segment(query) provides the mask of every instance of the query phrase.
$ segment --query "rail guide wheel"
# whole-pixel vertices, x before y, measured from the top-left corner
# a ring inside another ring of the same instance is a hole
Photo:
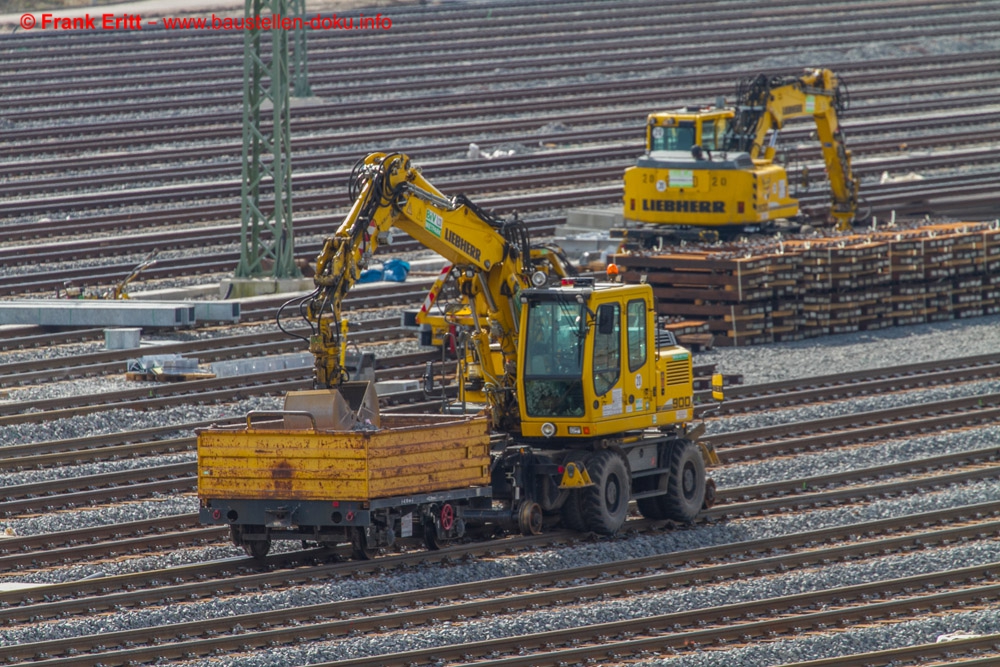
[[[543,513],[539,504],[535,502],[525,502],[520,507],[518,514],[518,527],[523,535],[538,535],[542,533],[543,525]]]

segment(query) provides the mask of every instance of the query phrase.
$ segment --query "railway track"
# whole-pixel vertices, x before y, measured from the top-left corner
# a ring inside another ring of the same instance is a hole
[[[990,447],[838,473],[786,480],[743,488],[718,489],[719,504],[705,513],[712,520],[764,513],[785,507],[817,507],[906,492],[911,489],[996,477],[998,449]],[[816,436],[787,437],[791,434],[820,432],[823,448],[868,445],[879,439],[932,431],[937,433],[995,422],[997,395],[978,395],[964,400],[919,404],[871,415],[857,415],[849,420],[840,417],[772,426],[754,433],[725,433],[704,438],[716,447],[725,463],[766,460],[781,452],[817,450]],[[126,471],[8,486],[0,506],[0,515],[11,517],[27,513],[57,511],[126,499],[134,500],[166,493],[191,493],[195,487],[194,462],[134,468]],[[64,443],[55,441],[5,448],[3,463],[9,469],[29,469],[121,458],[125,459],[190,451],[196,446],[193,436],[167,437],[209,425],[206,421],[147,429],[139,433],[88,437]],[[45,562],[45,557],[35,554],[17,556],[16,562]],[[895,421],[874,429],[866,425],[869,421],[889,422],[889,415]],[[49,537],[47,545],[74,541]],[[816,380],[815,384],[836,385],[830,378]],[[966,363],[972,368],[985,361],[979,358]],[[778,386],[760,393],[773,396]],[[831,395],[816,395],[817,400],[831,400]],[[831,387],[830,391],[844,395],[842,388]],[[133,548],[144,552],[140,539]],[[196,522],[193,516],[185,519],[190,525]],[[93,553],[92,544],[83,553]],[[67,558],[60,550],[58,558]]]
[[[856,143],[855,153],[862,157],[898,150],[904,141],[910,149],[926,144],[984,143],[991,139],[982,133],[992,122],[994,114],[973,109],[987,105],[981,86],[970,80],[964,83],[922,84],[914,91],[911,87],[877,91],[879,95],[930,94],[945,86],[949,93],[963,96],[936,103],[936,115],[914,117],[905,105],[871,101],[864,107],[851,109],[849,132]],[[645,118],[641,110],[631,113],[616,110],[612,112],[575,113],[562,121],[585,121],[591,125],[605,123],[611,126],[604,130],[584,129],[564,131],[558,135],[559,144],[600,141],[614,144],[592,148],[556,147],[532,154],[501,157],[476,165],[479,170],[507,169],[527,164],[535,167],[568,164],[588,159],[633,161],[638,149],[635,140]],[[0,174],[10,178],[6,184],[0,183],[0,195],[24,197],[37,193],[83,191],[101,186],[95,182],[93,169],[103,167],[99,160],[89,160],[38,161],[32,164],[12,163],[0,166]],[[294,157],[297,173],[296,190],[308,187],[329,187],[329,181],[345,182],[357,154],[332,151],[336,148],[358,142],[362,137],[350,134],[329,138],[317,145],[311,144],[309,153]],[[118,185],[156,182],[162,184],[182,181],[232,179],[240,167],[235,158],[228,163],[188,164],[182,167],[158,167],[151,163],[162,163],[163,157],[159,152],[149,156],[150,165],[138,172],[109,174]],[[438,157],[426,170],[436,180],[470,170],[469,160],[451,160],[446,158],[467,148],[467,144],[453,142],[407,147],[407,153],[419,157]],[[807,139],[809,132],[793,126],[783,133],[789,146]],[[206,149],[176,150],[176,158],[188,161],[195,159]],[[976,132],[953,132],[955,127],[976,127]],[[818,150],[800,150],[794,151],[817,158]],[[38,178],[40,171],[55,172],[60,176]],[[128,163],[137,165],[142,153],[129,157]],[[103,165],[107,168],[121,168],[121,161]],[[465,128],[471,132],[482,132],[487,126]],[[335,168],[342,170],[343,178],[328,173]],[[65,173],[85,169],[86,173],[69,176]],[[327,153],[322,156],[314,155],[320,146]],[[687,98],[694,99],[698,91],[691,91]],[[893,140],[881,138],[899,133]],[[920,134],[937,129],[933,135]]]
[[[911,182],[889,184],[871,187],[864,198],[869,212],[883,220],[896,216],[916,216],[929,215],[938,209],[937,201],[952,201],[952,210],[965,212],[972,218],[992,210],[997,174],[992,170],[974,176],[956,175]],[[89,267],[85,269],[66,269],[34,274],[18,274],[0,277],[0,292],[15,295],[50,293],[63,287],[67,282],[114,283],[131,270],[132,264],[122,263],[103,267]],[[595,186],[585,189],[567,191],[558,196],[543,192],[516,196],[512,198],[486,198],[481,203],[503,215],[516,210],[548,210],[573,204],[609,204],[621,199],[621,185]],[[238,262],[239,254],[236,250],[215,251],[183,258],[158,260],[157,265],[144,271],[143,280],[159,280],[176,277],[227,275]],[[977,150],[972,152],[936,158],[941,165],[956,166],[980,160],[993,160],[992,153]],[[526,221],[532,233],[539,236],[550,236],[555,228],[553,216],[547,216],[536,222]],[[804,195],[800,199],[803,209],[821,209],[825,204],[825,194]],[[314,257],[319,251],[319,243],[299,244],[298,251],[301,256]],[[889,165],[895,170],[907,170],[907,165],[898,161],[879,165],[874,171],[883,172]],[[594,177],[599,179],[621,170],[601,167]],[[958,198],[954,195],[957,183],[962,183],[962,196]],[[234,213],[239,203],[221,205]],[[146,247],[158,247],[154,236]],[[73,245],[69,244],[65,251],[71,253]],[[405,250],[407,246],[401,245],[396,250]],[[130,255],[138,249],[132,246]],[[331,227],[323,226],[327,233]]]
[[[191,513],[114,525],[10,537],[0,542],[0,580],[62,581],[44,588],[0,592],[0,659],[10,664],[75,665],[239,660],[262,648],[297,665],[296,648],[313,652],[309,662],[327,664],[561,664],[656,661],[715,652],[720,658],[802,636],[963,615],[997,605],[996,558],[964,562],[975,549],[995,553],[997,452],[979,436],[995,425],[998,399],[993,393],[923,406],[815,419],[816,404],[992,380],[998,361],[990,356],[952,367],[898,368],[885,377],[838,377],[823,388],[806,381],[729,389],[718,422],[781,407],[784,425],[710,435],[729,472],[837,451],[876,450],[888,439],[969,433],[979,444],[846,469],[771,476],[767,482],[722,485],[705,522],[682,531],[632,519],[625,534],[607,541],[559,532],[425,552],[408,545],[373,562],[344,561],[347,551],[312,550],[272,555],[263,566],[233,555],[224,530],[200,528]],[[647,2],[498,4],[492,20],[476,7],[399,8],[392,34],[310,34],[313,89],[328,103],[294,109],[297,229],[300,238],[328,234],[338,223],[344,169],[360,155],[400,140],[432,177],[502,213],[527,212],[534,234],[550,235],[572,205],[621,202],[620,170],[631,161],[646,112],[730,93],[738,73],[765,60],[785,72],[814,57],[846,76],[853,98],[847,128],[874,215],[995,216],[996,51],[986,51],[1000,15],[993,3],[947,4],[897,0],[816,6],[781,0],[762,8],[719,1],[671,5],[671,25],[687,37],[666,43]],[[4,294],[41,294],[69,280],[113,283],[132,267],[130,257],[160,247],[163,265],[145,279],[152,282],[229,273],[238,229],[232,178],[238,173],[240,39],[209,31],[173,36],[103,32],[89,34],[8,35],[0,115],[6,122],[0,161],[0,264]],[[192,430],[206,422],[190,421],[134,433],[14,445],[0,450],[8,493],[4,523],[24,527],[37,518],[120,506],[193,498]],[[1000,636],[988,636],[800,663],[794,667],[962,660],[972,664],[996,662]],[[78,397],[74,408],[35,402],[44,425],[117,399],[146,411],[176,399],[178,405],[285,389],[298,379],[254,378],[266,384],[160,396],[154,404],[122,396]],[[81,356],[55,372],[31,363],[0,365],[0,383],[12,387],[51,384],[76,373],[112,374],[118,359]],[[982,489],[989,502],[858,523],[865,510],[963,491]],[[135,470],[82,479],[15,482],[15,469],[38,472],[130,457]],[[633,560],[555,566],[546,555],[598,552],[617,542],[641,546],[649,540],[670,546]],[[11,350],[100,339],[100,331],[60,334],[26,330],[0,333],[0,346]],[[198,356],[279,353],[287,343],[265,337],[206,342]],[[788,522],[759,539],[739,540],[756,526],[815,514],[836,515],[843,524],[791,535]],[[941,564],[903,576],[862,576],[882,561],[940,554]],[[473,140],[488,150],[521,143],[533,150],[470,168],[457,158]],[[424,588],[418,573],[451,574],[476,583]],[[922,173],[920,183],[873,185],[882,171]],[[808,579],[816,585],[775,595],[757,594],[772,582]],[[138,573],[166,553],[190,559],[192,565]],[[556,626],[580,608],[608,622]],[[271,319],[276,303],[244,308],[245,320]],[[815,169],[815,152],[792,148],[789,158]],[[355,581],[379,594],[339,600]],[[673,596],[689,593],[703,598],[703,605],[681,608]],[[353,337],[392,335],[377,320]],[[168,611],[190,607],[203,617],[166,620]],[[623,619],[616,611],[634,601],[650,608]],[[398,640],[414,634],[429,644],[404,651]],[[426,359],[385,370],[412,376]],[[103,266],[63,273],[84,256]],[[546,565],[508,578],[521,561]],[[854,587],[833,580],[838,568],[854,576]],[[299,589],[320,595],[321,604],[294,596]],[[380,589],[397,576],[409,589]],[[414,395],[405,410],[431,408]],[[288,595],[278,611],[262,601]],[[878,42],[858,27],[880,26]],[[123,613],[136,620],[132,630],[119,625]],[[806,142],[804,133],[791,129],[786,138]],[[825,196],[802,200],[820,209]],[[316,255],[308,240],[298,250]]]
[[[667,591],[782,574],[787,577],[828,562],[849,563],[910,551],[987,540],[1000,528],[996,506],[983,505],[732,544],[721,564],[716,550],[706,549],[429,589],[296,607],[281,612],[253,613],[220,619],[1,647],[0,656],[9,664],[40,659],[42,664],[94,665],[245,652],[248,648],[333,640],[438,624],[466,622],[521,613],[534,614],[566,604],[640,596],[649,598]],[[559,664],[570,650],[579,660],[607,658],[609,649],[617,655],[642,655],[643,648],[690,650],[721,643],[779,636],[806,627],[830,627],[882,617],[898,617],[992,602],[1000,593],[994,574],[997,563],[988,564],[709,608],[628,620],[550,632],[379,657],[382,664],[420,664],[431,661],[491,658],[499,665],[520,656],[520,664]],[[255,574],[235,574],[231,563],[216,565],[121,577],[75,591],[48,588],[44,602],[6,594],[7,602],[21,601],[0,611],[0,616],[8,626],[22,619],[62,618],[103,608],[153,607],[184,599],[189,605],[225,591],[273,591],[313,582],[354,576],[372,566],[341,563]],[[381,569],[402,567],[414,557],[404,555],[385,558]],[[186,579],[190,582],[154,587],[159,579]],[[500,545],[499,549],[523,549],[531,545]],[[213,570],[222,580],[203,581]],[[360,659],[329,664],[367,664]],[[448,552],[439,557],[454,560],[459,554]],[[969,651],[984,644],[971,641]],[[873,603],[872,598],[894,602]]]

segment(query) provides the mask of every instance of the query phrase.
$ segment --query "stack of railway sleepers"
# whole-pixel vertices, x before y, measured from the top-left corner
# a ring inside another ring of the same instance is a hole
[[[988,284],[989,275],[1000,268],[1000,262],[991,261],[990,257],[1000,252],[996,247],[997,231],[984,224],[959,223],[943,225],[931,225],[900,231],[881,232],[875,236],[888,242],[893,292],[891,299],[893,324],[903,325],[979,316],[986,313],[983,304],[984,284]]]
[[[803,303],[801,296],[805,273],[802,254],[794,252],[785,252],[784,244],[780,244],[776,252],[769,255],[772,260],[768,267],[773,306],[768,318],[768,328],[775,342],[801,340],[805,335],[803,329],[804,320]]]
[[[981,304],[984,315],[988,315],[1000,313],[1000,229],[988,229],[981,232],[983,247],[982,259],[978,273],[982,276],[983,282],[981,292]]]
[[[886,288],[890,280],[885,243],[860,237],[843,237],[816,241],[792,241],[785,244],[788,249],[802,257],[804,280],[800,297],[803,314],[801,328],[805,337],[814,337],[837,333],[846,333],[876,327],[873,323],[880,320],[884,308],[879,301],[889,294]]]
[[[760,344],[772,340],[768,327],[768,317],[773,308],[769,266],[773,260],[770,255],[742,256],[722,250],[696,250],[651,256],[639,255],[616,255],[616,262],[623,271],[623,280],[630,283],[645,280],[651,284],[658,303],[658,312],[663,315],[704,321],[713,337],[713,345],[724,346]]]
[[[709,349],[713,346],[714,336],[711,332],[707,322],[702,320],[676,319],[667,323],[664,328],[672,332],[678,343],[697,352]]]
[[[986,223],[953,223],[874,230],[848,235],[778,241],[752,245],[734,245],[679,249],[656,255],[619,255],[615,257],[627,282],[645,280],[653,285],[660,313],[672,316],[683,334],[711,334],[714,346],[739,346],[994,314],[1000,313],[1000,225]]]

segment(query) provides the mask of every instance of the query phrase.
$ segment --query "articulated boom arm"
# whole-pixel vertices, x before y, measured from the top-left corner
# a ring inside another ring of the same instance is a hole
[[[750,152],[751,159],[771,162],[774,158],[777,133],[788,119],[810,116],[814,119],[830,183],[832,200],[831,215],[836,221],[839,229],[849,229],[857,212],[859,183],[852,173],[851,154],[847,149],[838,122],[838,113],[846,109],[846,93],[834,73],[827,69],[808,70],[803,76],[794,78],[758,76],[742,83],[740,87],[737,114],[732,123],[726,139],[726,149]],[[765,138],[773,130],[771,141],[765,146]]]
[[[459,288],[470,300],[476,324],[472,342],[487,381],[495,421],[518,413],[512,396],[515,382],[520,289],[527,286],[527,236],[520,222],[495,219],[463,196],[448,198],[425,180],[406,155],[373,153],[356,165],[350,185],[353,207],[333,236],[327,238],[316,263],[315,290],[307,304],[306,317],[314,326],[309,349],[315,355],[316,383],[322,387],[335,387],[346,379],[344,369],[346,321],[342,320],[342,301],[382,243],[391,242],[391,228],[397,228],[450,261],[460,271]],[[495,363],[489,347],[494,341],[500,344],[502,363]],[[487,321],[482,321],[478,314],[487,313]]]

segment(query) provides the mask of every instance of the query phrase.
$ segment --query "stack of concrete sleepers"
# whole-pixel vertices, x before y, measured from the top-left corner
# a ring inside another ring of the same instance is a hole
[[[786,251],[801,257],[803,277],[798,295],[802,307],[801,330],[805,338],[839,333],[845,333],[880,327],[884,299],[890,294],[886,244],[857,237],[845,237],[815,241],[791,241],[785,244]]]
[[[768,329],[768,318],[773,306],[773,292],[770,286],[771,274],[768,268],[773,259],[767,255],[740,257],[723,250],[682,252],[652,256],[630,255],[616,256],[616,263],[624,270],[623,279],[627,282],[637,282],[644,279],[652,285],[660,314],[679,320],[699,320],[705,322],[717,345],[747,345],[768,342],[772,339]]]
[[[1000,228],[991,223],[955,223],[875,231],[859,234],[770,242],[765,244],[677,249],[665,254],[614,256],[626,282],[646,281],[653,285],[660,314],[670,317],[676,334],[710,333],[715,346],[741,346],[1000,313]]]

